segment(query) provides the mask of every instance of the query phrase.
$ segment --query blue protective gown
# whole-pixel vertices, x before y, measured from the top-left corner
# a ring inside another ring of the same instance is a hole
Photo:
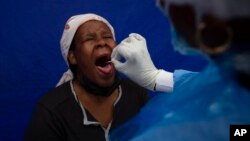
[[[191,73],[187,71],[180,70],[174,71],[174,78],[175,84],[174,93],[170,94],[164,94],[155,96],[141,111],[137,116],[121,127],[113,131],[111,135],[111,140],[124,141],[130,140],[141,141],[220,141],[229,140],[230,135],[229,128],[230,124],[250,124],[250,91],[240,86],[227,74],[221,74],[219,70],[215,65],[212,64],[207,67],[205,71],[200,73]]]

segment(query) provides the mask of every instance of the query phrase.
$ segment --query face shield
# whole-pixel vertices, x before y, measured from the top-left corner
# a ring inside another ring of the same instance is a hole
[[[161,10],[169,19],[171,27],[171,32],[172,38],[171,38],[174,49],[183,54],[194,54],[201,53],[197,46],[197,32],[203,23],[204,15],[212,15],[221,20],[227,20],[240,17],[245,17],[250,15],[250,0],[241,0],[237,1],[233,0],[212,0],[208,1],[198,0],[157,0],[157,5]]]
[[[249,81],[250,75],[250,62],[249,64],[250,54],[249,24],[250,16],[250,0],[211,0],[207,1],[199,0],[158,0],[157,4],[164,13],[168,16],[172,30],[172,40],[175,51],[176,50],[183,54],[192,54],[200,52],[210,55],[208,57],[220,67],[224,74],[229,74],[228,76],[235,78],[238,83],[250,89]],[[204,39],[209,39],[206,43]],[[217,43],[213,45],[209,43]],[[223,42],[217,42],[218,40]]]

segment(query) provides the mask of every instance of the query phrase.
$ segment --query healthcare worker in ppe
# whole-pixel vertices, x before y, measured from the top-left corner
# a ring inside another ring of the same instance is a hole
[[[147,48],[146,42],[144,38],[137,34],[130,34],[130,36],[121,42],[112,54],[112,60],[117,70],[125,74],[137,83],[148,89],[167,92],[172,87],[168,83],[173,82],[174,89],[173,94],[167,95],[160,95],[150,101],[143,109],[138,116],[113,132],[111,140],[124,140],[145,141],[150,140],[193,141],[222,141],[229,140],[230,134],[230,125],[250,124],[250,30],[250,0],[211,0],[207,1],[199,0],[159,0],[158,5],[170,20],[173,45],[176,49],[185,54],[196,53],[202,54],[210,63],[203,72],[192,74],[188,72],[176,72],[172,73],[162,70],[158,70],[151,61]],[[125,62],[118,61],[122,57],[126,58]]]

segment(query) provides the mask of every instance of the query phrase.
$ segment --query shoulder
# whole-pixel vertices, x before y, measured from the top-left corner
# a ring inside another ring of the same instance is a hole
[[[137,114],[140,110],[147,102],[149,99],[149,97],[146,90],[133,82],[127,79],[122,79],[121,84],[121,97],[117,103],[115,107],[116,107],[116,115],[120,115],[117,117],[122,118],[122,121],[125,121],[130,118]]]
[[[146,91],[144,88],[138,85],[132,81],[126,78],[125,78],[121,80],[121,87],[124,89],[132,91]]]
[[[68,100],[68,99],[73,97],[73,95],[71,89],[70,82],[66,82],[68,83],[65,83],[51,90],[41,97],[41,98],[38,103],[41,105],[42,105],[48,108],[53,108],[62,103],[66,100]]]
[[[121,82],[121,86],[123,94],[126,95],[127,98],[131,97],[132,98],[137,98],[141,99],[143,96],[143,99],[148,99],[148,91],[144,88],[138,85],[132,81],[126,78],[127,79],[122,79]]]

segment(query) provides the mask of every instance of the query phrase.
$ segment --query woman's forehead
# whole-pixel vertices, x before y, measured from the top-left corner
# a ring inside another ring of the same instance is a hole
[[[92,21],[88,21],[83,24],[77,29],[77,33],[80,32],[83,34],[83,33],[87,34],[85,33],[92,32],[107,32],[112,34],[112,33],[109,27],[103,22],[95,20],[90,20]]]
[[[88,21],[82,24],[79,28],[90,29],[103,28],[108,30],[111,31],[108,26],[108,24],[107,26],[104,22],[95,20],[91,20],[89,21]]]

